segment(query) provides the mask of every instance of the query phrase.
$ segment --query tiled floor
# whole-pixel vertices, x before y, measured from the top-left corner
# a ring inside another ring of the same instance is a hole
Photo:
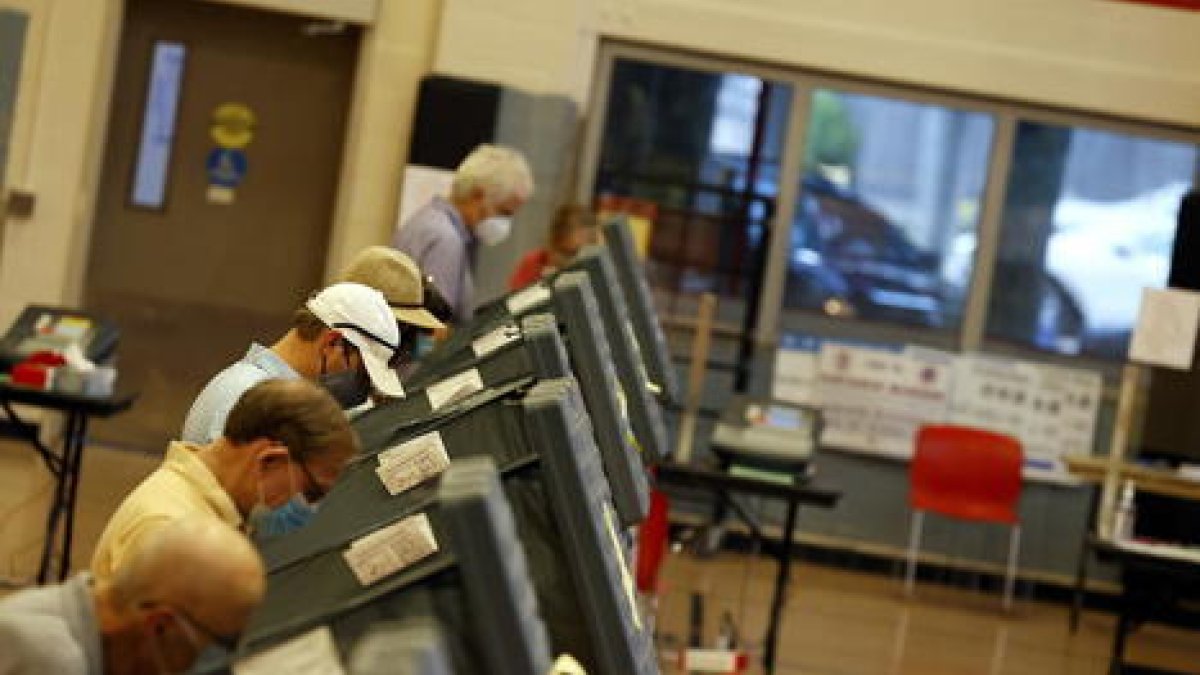
[[[1111,615],[1089,611],[1077,635],[1068,633],[1066,607],[1023,600],[1011,616],[1000,611],[998,595],[924,584],[912,601],[901,597],[898,579],[797,563],[780,638],[779,673],[787,675],[942,674],[1080,675],[1105,673],[1114,620]],[[776,568],[769,558],[729,553],[701,562],[685,554],[671,556],[664,571],[666,590],[660,601],[659,632],[686,639],[691,592],[704,593],[707,636],[714,636],[721,613],[729,610],[752,651],[760,651]],[[0,578],[30,579],[36,568],[51,483],[39,459],[22,445],[0,442]],[[157,465],[159,457],[93,446],[87,450],[83,471],[74,554],[75,568],[86,567],[99,532],[122,496]],[[1200,639],[1193,633],[1152,626],[1136,633],[1131,643],[1131,657],[1158,666],[1200,674]]]
[[[1081,675],[1106,673],[1115,617],[1104,613],[1086,612],[1078,634],[1069,633],[1065,606],[1019,599],[1012,615],[1001,612],[999,595],[935,585],[921,585],[911,601],[902,597],[899,579],[802,564],[796,564],[780,635],[777,674],[830,675],[887,674]],[[705,633],[712,640],[723,612],[730,612],[751,652],[760,654],[776,567],[769,559],[729,553],[702,562],[683,554],[672,556],[663,572],[667,587],[660,605],[660,633],[686,639],[692,592],[704,594]],[[1149,625],[1132,637],[1129,656],[1138,663],[1200,674],[1200,640],[1195,633]]]
[[[25,445],[7,441],[0,443],[0,579],[7,581],[27,581],[36,575],[44,534],[45,520],[53,484],[39,457]],[[87,568],[96,541],[108,519],[125,495],[158,465],[160,457],[128,451],[92,446],[87,449],[82,470],[72,557],[73,567],[78,570]]]

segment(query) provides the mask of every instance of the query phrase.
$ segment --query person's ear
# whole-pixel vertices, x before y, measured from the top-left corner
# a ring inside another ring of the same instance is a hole
[[[272,439],[256,439],[250,443],[248,449],[253,457],[256,469],[260,474],[265,474],[269,466],[285,463],[289,460],[289,453],[286,447]]]
[[[147,634],[161,636],[167,629],[168,623],[171,619],[170,614],[167,610],[159,606],[151,605],[145,605],[139,608],[140,614],[140,622]]]
[[[327,329],[322,334],[320,338],[320,345],[322,349],[339,346],[344,342],[344,338],[341,333],[335,330]]]

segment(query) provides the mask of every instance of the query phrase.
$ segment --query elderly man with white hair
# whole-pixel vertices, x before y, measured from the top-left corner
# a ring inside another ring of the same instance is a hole
[[[510,231],[512,218],[533,194],[534,182],[529,166],[522,153],[510,148],[485,144],[477,147],[457,168],[448,199],[436,198],[412,215],[396,232],[393,239],[394,247],[407,254],[428,274],[453,307],[455,323],[470,319],[474,309],[474,283],[472,271],[479,242],[492,246],[504,240]]]
[[[141,673],[188,671],[200,653],[214,643],[230,650],[263,596],[265,583],[263,563],[245,536],[216,518],[192,517],[171,522],[148,535],[143,545],[111,579],[93,579],[85,572],[60,585],[23,590],[0,601],[0,675],[134,675]]]

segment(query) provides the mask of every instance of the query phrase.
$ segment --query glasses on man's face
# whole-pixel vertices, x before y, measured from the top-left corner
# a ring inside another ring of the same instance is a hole
[[[223,634],[211,629],[193,617],[182,608],[169,603],[153,601],[148,601],[141,604],[145,608],[160,606],[166,608],[176,621],[187,639],[198,652],[203,650],[204,646],[209,643],[217,645],[228,652],[235,653],[241,636]]]
[[[311,504],[316,503],[322,500],[328,492],[329,488],[318,481],[305,462],[296,458],[290,458],[292,462],[300,467],[302,473],[305,479],[306,485],[301,491],[305,499]]]

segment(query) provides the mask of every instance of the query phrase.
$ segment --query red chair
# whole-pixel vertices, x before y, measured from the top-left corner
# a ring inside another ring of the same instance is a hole
[[[926,511],[957,519],[1008,524],[1011,528],[1004,591],[1004,609],[1011,608],[1020,542],[1021,526],[1017,509],[1022,487],[1023,452],[1019,441],[1009,436],[973,428],[950,425],[925,425],[917,433],[915,452],[910,469],[910,505],[913,511],[911,522],[905,583],[905,594],[912,595],[915,580],[917,556]]]

